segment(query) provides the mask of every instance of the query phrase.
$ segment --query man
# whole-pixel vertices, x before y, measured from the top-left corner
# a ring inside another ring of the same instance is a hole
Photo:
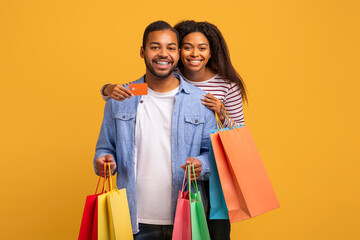
[[[145,29],[140,55],[144,59],[146,67],[146,75],[133,83],[147,83],[149,95],[143,96],[132,96],[128,89],[124,94],[125,101],[108,100],[105,107],[104,117],[96,148],[96,154],[94,160],[95,171],[99,174],[104,162],[110,162],[112,172],[117,171],[117,188],[126,188],[132,224],[134,239],[171,239],[172,227],[177,200],[178,191],[181,187],[184,172],[185,164],[194,164],[195,172],[190,178],[205,179],[210,172],[208,161],[209,131],[216,128],[216,124],[213,112],[205,107],[201,102],[203,91],[187,83],[178,75],[173,73],[179,59],[178,33],[167,22],[159,21],[151,24]]]

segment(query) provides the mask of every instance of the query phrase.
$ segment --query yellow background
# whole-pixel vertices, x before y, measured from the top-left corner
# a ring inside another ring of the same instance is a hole
[[[77,239],[86,195],[94,192],[97,179],[93,171],[92,160],[103,113],[104,102],[99,95],[100,86],[108,82],[125,82],[137,79],[145,72],[143,60],[138,55],[144,28],[151,22],[162,18],[172,24],[185,19],[206,20],[217,25],[223,33],[228,43],[233,63],[246,82],[249,93],[249,104],[245,109],[246,124],[250,127],[281,204],[281,208],[258,217],[232,225],[232,239],[359,239],[360,196],[359,191],[359,137],[360,25],[360,2],[345,0],[274,0],[270,1],[260,0],[157,1],[85,0],[39,1],[2,0],[0,4],[0,50],[1,108],[0,141],[1,170],[0,227],[1,239]]]

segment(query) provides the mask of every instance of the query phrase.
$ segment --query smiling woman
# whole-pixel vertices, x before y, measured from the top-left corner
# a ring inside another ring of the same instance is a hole
[[[243,100],[247,100],[246,88],[244,82],[231,63],[229,52],[226,42],[218,28],[213,24],[206,22],[184,21],[176,24],[174,28],[178,31],[180,39],[180,50],[181,60],[178,64],[179,69],[185,80],[207,92],[203,99],[203,104],[218,114],[222,122],[227,126],[221,106],[223,104],[236,124],[244,125],[243,104]]]
[[[200,32],[194,32],[185,36],[182,41],[181,52],[181,58],[184,66],[182,69],[183,74],[188,76],[188,79],[192,79],[192,81],[195,81],[196,76],[203,75],[209,75],[207,76],[201,77],[199,81],[203,79],[208,79],[213,76],[213,72],[208,68],[206,66],[211,56],[210,45],[208,40],[205,35]]]

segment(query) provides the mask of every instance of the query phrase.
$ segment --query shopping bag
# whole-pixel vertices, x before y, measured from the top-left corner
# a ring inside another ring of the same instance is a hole
[[[98,205],[97,203],[98,199],[96,196],[95,203],[95,208],[94,215],[93,226],[91,234],[91,240],[98,240]]]
[[[209,151],[209,159],[211,174],[209,178],[209,192],[210,206],[209,219],[229,219],[228,212],[224,196],[222,189],[218,171],[214,154],[214,151],[211,143],[210,142]],[[216,130],[213,130],[209,133],[216,133],[218,132],[217,128]]]
[[[105,167],[104,165],[105,173],[106,171],[107,167],[110,175],[110,177],[106,178],[106,174],[104,174],[104,177],[108,180],[107,183],[109,184],[108,191],[104,189],[102,194],[97,197],[97,222],[97,239],[100,240],[113,240],[115,239],[114,234],[112,234],[114,230],[111,224],[110,214],[108,205],[108,201],[107,199],[109,195],[116,191],[112,186],[111,179],[111,175],[110,164],[108,163],[104,163]]]
[[[94,194],[96,195],[91,195],[87,196],[83,213],[79,236],[78,239],[81,240],[87,240],[91,239],[92,230],[93,228],[94,216],[96,201],[98,194]]]
[[[222,188],[224,193],[225,199],[229,214],[229,218],[231,223],[254,217],[279,207],[279,204],[272,186],[249,130],[246,126],[239,128],[234,124],[234,128],[227,130],[223,128],[217,133],[211,134],[211,141],[213,148]],[[216,113],[216,118],[219,126],[221,123]],[[226,109],[224,108],[227,118],[228,116]]]
[[[110,233],[109,217],[107,203],[107,195],[111,192],[107,192],[98,196],[97,200],[98,216],[98,229],[97,227],[98,235],[98,240],[111,240]]]
[[[181,191],[180,189],[179,191],[177,203],[174,223],[173,227],[173,231],[172,240],[191,240],[191,219],[190,210],[189,191],[185,191],[186,185],[185,181],[185,177],[187,173],[187,171],[185,170],[183,182]]]
[[[206,218],[202,201],[200,192],[198,190],[197,183],[196,178],[191,185],[189,182],[189,196],[190,204],[191,222],[191,226],[192,240],[210,240],[210,237]],[[195,177],[195,173],[193,164],[192,163],[190,168],[189,166],[188,169],[188,179],[192,179],[190,177],[191,168]],[[193,184],[195,189],[195,193],[191,193],[191,186]]]
[[[97,215],[95,218],[95,212],[97,201],[97,196],[102,193],[97,193],[99,185],[101,178],[101,174],[100,174],[96,189],[94,195],[88,195],[86,199],[81,225],[78,239],[81,240],[87,240],[92,239],[92,232],[94,229],[94,224],[96,225],[95,228],[97,228]],[[102,184],[105,184],[105,180],[104,178],[104,183]],[[103,168],[102,171],[100,172],[103,172]]]
[[[116,184],[114,188],[111,175],[110,178],[110,187],[111,185],[110,192],[106,195],[108,215],[109,220],[108,222],[109,226],[110,238],[112,240],[132,240],[133,238],[130,216],[127,198],[126,190],[125,188],[118,190]]]

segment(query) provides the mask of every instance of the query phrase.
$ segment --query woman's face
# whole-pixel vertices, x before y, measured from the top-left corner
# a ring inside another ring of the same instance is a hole
[[[181,59],[186,70],[195,72],[205,70],[207,63],[211,56],[210,45],[208,40],[205,35],[199,32],[194,32],[185,36],[182,43],[181,50]]]

